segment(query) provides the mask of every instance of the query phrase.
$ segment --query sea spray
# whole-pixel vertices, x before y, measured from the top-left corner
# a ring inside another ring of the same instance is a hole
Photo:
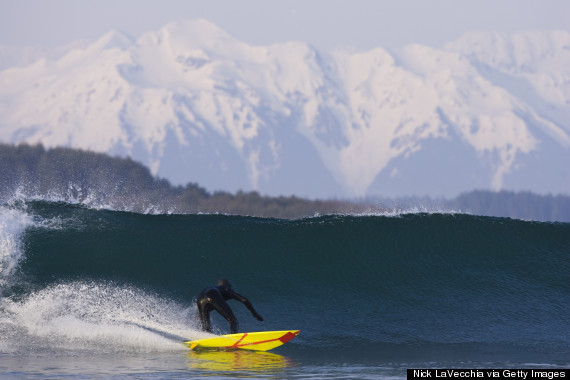
[[[197,330],[194,318],[193,305],[183,305],[131,287],[122,286],[108,282],[73,282],[53,285],[32,293],[23,299],[18,301],[4,300],[0,314],[0,328],[4,334],[3,345],[11,345],[13,349],[28,347],[57,349],[61,351],[122,352],[183,350],[182,341],[188,339],[198,339],[209,335]],[[16,327],[17,335],[8,331],[11,326]]]
[[[0,207],[0,291],[5,284],[23,256],[23,248],[21,244],[21,236],[25,229],[34,223],[32,218],[26,212],[16,208],[4,205]]]

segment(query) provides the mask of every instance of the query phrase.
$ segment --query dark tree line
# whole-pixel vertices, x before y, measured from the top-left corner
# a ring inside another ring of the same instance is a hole
[[[154,177],[146,167],[128,158],[111,157],[104,154],[66,148],[46,149],[42,146],[0,144],[0,198],[1,204],[18,194],[25,197],[81,202],[87,204],[107,205],[120,210],[190,213],[218,213],[283,218],[297,218],[319,214],[377,212],[383,212],[392,207],[378,207],[379,202],[353,202],[334,200],[308,200],[292,196],[271,197],[259,195],[256,191],[231,193],[218,191],[212,193],[192,182],[184,186],[173,186],[167,180]],[[498,216],[529,220],[570,222],[570,195],[539,195],[528,192],[508,192],[473,191],[445,201],[437,201],[444,209],[465,211],[479,215]],[[405,202],[419,205],[432,202],[425,198]]]
[[[0,144],[0,199],[4,202],[15,194],[31,197],[50,198],[56,200],[72,201],[112,206],[113,208],[136,211],[170,211],[178,213],[221,213],[282,218],[297,218],[319,214],[363,212],[365,206],[334,200],[307,200],[293,196],[287,197],[272,197],[262,196],[255,191],[232,194],[221,191],[211,193],[197,184],[191,183],[184,186],[173,186],[167,180],[154,177],[146,167],[128,158],[118,158],[99,153],[66,148],[45,149],[42,145],[31,146],[23,144],[17,146]]]
[[[475,191],[463,194],[448,202],[448,207],[452,209],[467,211],[479,215],[509,217],[517,219],[545,221],[553,221],[570,222],[570,196],[566,195],[539,195],[529,192],[522,192],[502,191],[498,192],[482,191]]]

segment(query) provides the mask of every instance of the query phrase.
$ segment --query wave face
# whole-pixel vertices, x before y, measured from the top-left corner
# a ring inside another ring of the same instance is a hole
[[[542,223],[458,214],[418,214],[346,216],[336,215],[294,220],[284,220],[222,215],[148,215],[119,211],[99,210],[58,202],[32,201],[0,206],[0,351],[17,353],[26,350],[67,350],[144,351],[184,349],[178,341],[204,336],[196,327],[195,298],[202,288],[222,277],[230,279],[237,291],[249,298],[266,322],[258,323],[238,301],[230,301],[242,331],[301,329],[303,334],[289,344],[304,349],[331,351],[349,348],[353,351],[374,354],[381,352],[443,351],[456,353],[461,350],[511,354],[522,352],[567,358],[570,352],[570,223]],[[227,322],[214,315],[213,322],[218,332],[228,332]]]

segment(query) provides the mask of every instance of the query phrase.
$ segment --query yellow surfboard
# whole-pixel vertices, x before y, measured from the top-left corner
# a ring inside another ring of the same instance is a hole
[[[286,330],[284,331],[271,331],[261,332],[241,333],[224,335],[212,338],[184,342],[191,350],[202,348],[216,348],[231,349],[235,348],[252,350],[265,351],[270,350],[283,344],[289,341],[298,335],[301,330]]]

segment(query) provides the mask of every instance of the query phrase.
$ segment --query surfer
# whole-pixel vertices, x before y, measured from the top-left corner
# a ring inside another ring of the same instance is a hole
[[[226,301],[230,299],[234,299],[243,303],[250,311],[255,318],[259,321],[263,321],[263,319],[256,311],[253,306],[247,298],[234,291],[230,282],[226,278],[219,279],[216,285],[205,288],[198,296],[197,303],[201,323],[203,331],[211,332],[210,311],[215,310],[221,314],[230,324],[231,333],[237,333],[239,325],[238,321]]]

